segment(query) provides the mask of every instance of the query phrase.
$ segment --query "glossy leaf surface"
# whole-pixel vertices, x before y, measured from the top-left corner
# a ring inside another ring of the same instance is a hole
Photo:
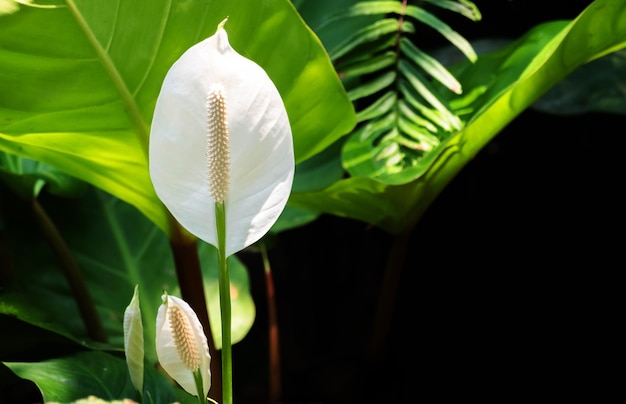
[[[192,45],[213,34],[218,23],[229,15],[229,34],[234,48],[263,67],[275,83],[285,103],[294,135],[296,161],[302,161],[322,150],[354,126],[354,113],[324,49],[287,0],[242,1],[197,1],[181,2],[143,0],[115,2],[96,2],[89,0],[70,0],[42,8],[20,3],[18,11],[0,16],[0,76],[4,84],[0,97],[0,150],[46,163],[88,182],[135,206],[162,229],[169,231],[168,216],[153,190],[147,171],[148,130],[157,95],[166,72],[177,58]]]
[[[117,358],[109,354],[97,351],[79,353],[66,357],[37,362],[15,362],[5,363],[13,372],[22,378],[33,381],[42,393],[45,402],[69,403],[92,396],[107,400],[121,400],[125,398],[138,400],[137,394],[130,380],[124,359]],[[170,382],[151,368],[147,368],[146,373],[146,387],[155,403],[171,403],[181,399]]]

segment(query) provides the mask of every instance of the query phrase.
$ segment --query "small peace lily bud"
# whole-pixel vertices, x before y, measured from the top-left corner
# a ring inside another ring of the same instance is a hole
[[[156,104],[151,128],[149,166],[151,177],[156,193],[179,223],[193,234],[217,247],[215,204],[224,202],[226,217],[225,255],[229,256],[259,240],[273,225],[284,208],[290,193],[294,172],[294,158],[292,134],[286,111],[278,90],[263,69],[252,61],[242,56],[231,47],[222,22],[214,35],[190,48],[177,60],[166,75]]]
[[[144,366],[144,347],[143,328],[139,303],[138,286],[135,286],[134,293],[130,303],[124,313],[124,341],[125,355],[131,381],[141,395],[143,392]]]
[[[211,386],[210,371],[210,357],[208,345],[202,326],[195,313],[186,302],[179,298],[165,294],[162,297],[163,303],[159,308],[157,316],[156,343],[157,358],[162,367],[181,387],[194,396],[201,394],[206,397]],[[202,383],[202,393],[200,393],[194,377],[194,373],[201,375]]]

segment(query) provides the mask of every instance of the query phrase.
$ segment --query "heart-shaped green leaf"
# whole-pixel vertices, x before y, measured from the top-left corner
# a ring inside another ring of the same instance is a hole
[[[243,0],[174,2],[163,0],[139,0],[110,3],[87,0],[69,0],[38,8],[21,1],[18,11],[0,16],[0,76],[4,85],[0,94],[0,150],[44,162],[86,181],[135,206],[162,229],[169,232],[168,215],[153,191],[147,168],[148,129],[159,89],[167,71],[175,60],[188,48],[213,34],[218,23],[227,16],[231,43],[238,52],[262,66],[276,85],[285,103],[293,133],[296,162],[303,161],[321,151],[351,129],[355,125],[354,111],[323,47],[287,0],[263,0],[251,2]]]
[[[92,396],[104,400],[121,400],[126,398],[138,400],[137,394],[130,380],[124,359],[118,358],[106,353],[97,351],[79,353],[66,357],[37,362],[19,362],[3,363],[20,377],[34,382],[41,392],[45,403],[71,403]],[[167,404],[180,400],[180,395],[164,376],[159,374],[152,368],[146,368],[146,390],[155,403]]]

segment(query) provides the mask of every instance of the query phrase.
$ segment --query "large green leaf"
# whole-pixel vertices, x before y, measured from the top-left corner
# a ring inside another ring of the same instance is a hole
[[[548,23],[538,26],[514,43],[499,51],[480,56],[475,64],[463,64],[453,71],[463,86],[465,95],[451,103],[459,113],[464,114],[465,127],[445,142],[423,175],[410,183],[398,186],[386,185],[369,178],[353,177],[338,182],[320,192],[295,192],[289,201],[292,205],[356,219],[377,225],[393,234],[412,227],[436,197],[456,174],[506,125],[554,85],[581,65],[626,46],[626,3],[620,0],[596,0],[573,21]]]
[[[156,314],[164,291],[180,297],[172,258],[167,237],[133,207],[94,188],[83,197],[69,200],[47,198],[42,201],[66,242],[84,277],[109,339],[108,349],[123,350],[123,313],[133,294],[134,286],[138,284],[145,336],[146,356],[154,363],[156,355],[154,349]],[[88,346],[99,346],[89,341],[69,287],[47,245],[38,236],[38,227],[28,224],[29,204],[22,207],[19,202],[3,198],[6,233],[11,243],[15,278],[0,296],[0,313],[16,316],[24,321],[65,336]],[[232,295],[233,313],[233,342],[239,342],[248,332],[254,322],[255,308],[250,292],[247,270],[236,257],[230,257],[232,289],[238,293]],[[209,309],[213,334],[217,347],[221,342],[221,331],[219,317],[217,254],[212,246],[202,242],[199,246],[199,256],[203,269],[205,293]]]
[[[125,360],[103,352],[92,351],[78,353],[71,356],[38,362],[17,362],[5,363],[13,372],[22,378],[33,381],[41,392],[45,403],[69,403],[92,396],[105,400],[121,400],[125,398],[138,400],[139,398],[129,378]],[[149,366],[146,370],[146,381],[145,391],[149,392],[155,403],[171,403],[185,396],[174,388],[164,376],[159,374]]]
[[[218,23],[228,16],[227,28],[233,48],[263,66],[283,96],[292,127],[297,162],[303,161],[321,151],[351,129],[355,125],[354,111],[324,49],[287,0],[246,1],[242,0],[219,1],[121,0],[113,1],[59,0],[52,6],[36,7],[20,2],[19,10],[0,17],[0,81],[4,84],[0,96],[0,150],[47,163],[88,182],[135,206],[161,228],[168,232],[168,216],[155,195],[148,176],[146,152],[149,126],[155,102],[163,77],[171,65],[187,48],[214,33]]]

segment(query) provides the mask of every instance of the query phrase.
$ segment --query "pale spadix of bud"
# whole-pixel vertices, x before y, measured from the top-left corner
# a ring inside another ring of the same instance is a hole
[[[292,134],[286,111],[278,90],[263,69],[252,61],[240,55],[230,46],[226,32],[221,25],[215,34],[187,50],[173,65],[166,75],[156,104],[151,127],[149,158],[150,175],[157,195],[180,224],[197,237],[217,247],[215,204],[222,196],[219,192],[214,194],[209,182],[220,178],[227,179],[228,187],[223,195],[226,217],[226,256],[230,256],[257,241],[271,228],[286,205],[291,189],[295,167]],[[221,164],[216,168],[209,162],[207,154],[209,126],[216,122],[225,123],[228,132],[229,170],[226,174]],[[224,105],[224,121],[210,119],[208,104]]]
[[[135,286],[134,293],[132,298],[124,313],[124,321],[123,325],[124,335],[124,346],[127,365],[132,383],[139,393],[143,395],[144,367],[144,347],[143,328],[139,301],[138,286]]]
[[[187,303],[179,298],[166,294],[162,295],[163,303],[159,308],[157,316],[156,341],[156,349],[159,362],[163,369],[186,391],[195,396],[199,396],[193,373],[197,371],[201,371],[203,386],[203,391],[206,397],[211,386],[210,361],[210,355],[207,341],[201,324],[195,313]]]

